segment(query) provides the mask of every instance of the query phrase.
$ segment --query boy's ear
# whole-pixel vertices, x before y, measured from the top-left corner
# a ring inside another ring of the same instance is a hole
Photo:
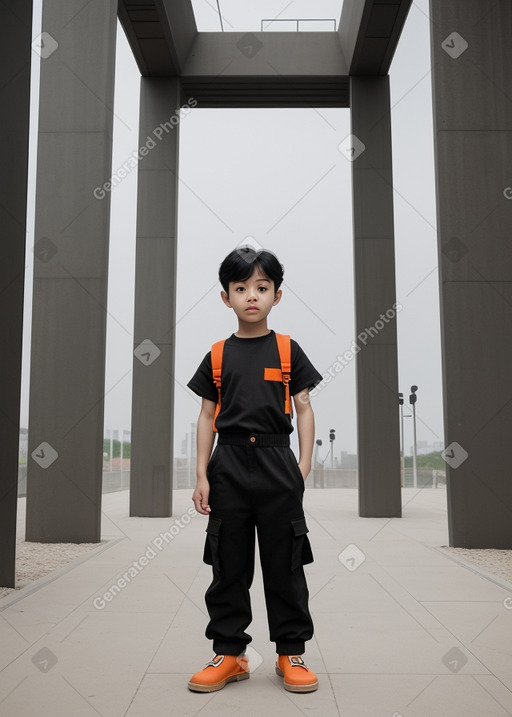
[[[282,297],[282,291],[280,288],[279,290],[275,292],[275,295],[274,300],[272,305],[274,306],[278,304]]]
[[[228,308],[232,308],[231,303],[230,304],[228,293],[223,290],[222,290],[220,295],[221,295],[222,300],[224,303]]]

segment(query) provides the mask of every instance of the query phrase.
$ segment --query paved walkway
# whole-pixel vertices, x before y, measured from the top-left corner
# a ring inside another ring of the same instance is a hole
[[[445,490],[403,491],[404,515],[402,519],[358,519],[356,490],[308,490],[304,501],[316,562],[306,567],[316,631],[306,653],[307,663],[319,675],[320,687],[316,693],[297,695],[286,692],[274,671],[275,653],[269,640],[259,570],[252,590],[254,617],[249,655],[253,670],[252,678],[211,694],[190,693],[186,687],[189,676],[212,658],[211,645],[203,636],[207,619],[203,597],[210,580],[210,568],[201,562],[205,517],[189,515],[191,490],[175,491],[173,519],[128,518],[128,492],[104,495],[103,544],[79,561],[0,601],[0,717],[118,717],[140,717],[233,715],[283,717],[304,715],[362,717],[483,717],[512,715],[512,585],[460,563],[438,548],[447,542]],[[167,542],[159,535],[168,531]]]

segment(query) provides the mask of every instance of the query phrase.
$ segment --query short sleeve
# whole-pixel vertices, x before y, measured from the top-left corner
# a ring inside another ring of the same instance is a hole
[[[293,396],[306,389],[312,390],[322,379],[321,375],[312,364],[300,346],[292,339],[291,344],[291,358],[292,368],[290,384],[290,394]]]
[[[194,375],[187,385],[192,391],[201,397],[217,403],[218,397],[218,392],[213,379],[211,363],[211,352],[209,352],[204,358]]]

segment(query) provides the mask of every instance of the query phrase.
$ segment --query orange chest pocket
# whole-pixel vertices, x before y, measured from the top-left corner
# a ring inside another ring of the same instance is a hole
[[[264,368],[264,378],[265,380],[282,382],[282,370],[279,368]]]

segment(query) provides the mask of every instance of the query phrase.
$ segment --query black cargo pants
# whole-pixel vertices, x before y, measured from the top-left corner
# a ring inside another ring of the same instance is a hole
[[[240,655],[252,638],[245,631],[252,619],[249,589],[252,583],[254,571],[255,529],[257,533],[270,635],[278,654],[292,655],[304,653],[304,643],[313,636],[313,625],[308,606],[308,590],[302,565],[313,561],[302,504],[304,481],[294,455],[289,445],[289,436],[248,435],[220,436],[207,469],[210,491],[209,502],[211,509],[206,530],[207,534],[203,560],[213,568],[213,580],[206,593],[205,599],[210,618],[205,637],[212,640],[215,654]]]

